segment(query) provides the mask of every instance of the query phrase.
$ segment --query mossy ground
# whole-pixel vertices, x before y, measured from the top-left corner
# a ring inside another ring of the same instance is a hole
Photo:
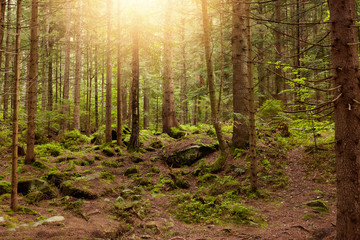
[[[249,173],[250,162],[247,157],[247,149],[236,149],[230,155],[222,171],[212,174],[211,167],[220,152],[215,152],[206,156],[192,165],[180,168],[171,168],[165,163],[164,158],[179,150],[194,144],[202,146],[215,146],[216,140],[212,135],[210,126],[201,125],[197,127],[191,126],[182,126],[185,135],[178,141],[166,135],[147,131],[142,132],[142,153],[128,154],[125,147],[118,148],[115,143],[95,145],[90,143],[89,138],[76,132],[65,134],[59,144],[55,142],[37,146],[37,163],[32,165],[24,165],[21,158],[19,167],[20,179],[36,177],[47,182],[49,186],[47,195],[44,189],[34,189],[26,196],[18,196],[21,204],[37,212],[36,216],[18,214],[9,212],[9,194],[0,195],[0,216],[9,215],[5,228],[25,222],[33,222],[40,217],[47,218],[56,215],[63,215],[68,220],[63,224],[47,226],[66,238],[74,229],[80,237],[93,237],[101,239],[125,237],[131,233],[139,237],[146,235],[160,239],[170,239],[176,236],[191,238],[216,239],[215,233],[227,239],[235,239],[245,229],[255,236],[267,236],[266,229],[281,229],[282,215],[287,216],[281,209],[293,214],[292,218],[301,223],[305,222],[317,226],[323,224],[324,219],[331,220],[334,201],[331,182],[323,180],[329,176],[333,177],[333,168],[323,170],[332,164],[325,161],[330,155],[330,151],[301,153],[299,160],[289,161],[289,153],[299,142],[291,137],[286,139],[275,132],[259,132],[257,155],[259,174],[259,192],[250,192]],[[324,212],[318,213],[305,203],[318,198],[326,201],[329,213]],[[0,163],[1,181],[9,182],[11,169],[7,161]],[[299,177],[296,187],[305,192],[299,197],[292,196],[293,186],[295,177]],[[305,165],[302,169],[294,169],[304,171],[304,175],[297,175],[291,171],[296,161],[296,166]],[[225,136],[229,141],[231,127],[225,126]],[[34,237],[34,233],[27,229],[23,229],[23,234]],[[309,183],[317,185],[308,191],[304,185]],[[315,169],[318,174],[314,183],[311,169]],[[107,227],[101,227],[106,221]],[[6,236],[13,236],[5,231]],[[4,184],[7,193],[8,185]],[[41,228],[45,233],[47,228]],[[148,151],[144,150],[151,146]]]

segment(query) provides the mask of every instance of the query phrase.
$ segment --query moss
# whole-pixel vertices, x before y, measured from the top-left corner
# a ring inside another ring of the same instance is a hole
[[[113,150],[108,147],[106,147],[102,149],[102,153],[106,156],[111,157],[115,156],[115,154]]]
[[[151,171],[154,173],[160,173],[160,171],[158,167],[154,166],[151,168]]]
[[[220,151],[220,153],[217,159],[213,164],[211,167],[211,172],[214,173],[220,172],[223,168],[225,164],[226,160],[228,156],[228,152],[226,151]]]
[[[29,215],[38,215],[38,212],[35,211],[27,207],[23,206],[19,206],[18,209],[18,213]]]
[[[303,220],[307,220],[312,218],[316,218],[318,216],[311,214],[307,214],[302,217]]]
[[[313,210],[327,213],[329,212],[329,209],[326,202],[319,200],[314,200],[316,201],[311,201],[306,204],[306,205],[311,207]]]
[[[35,152],[37,156],[50,156],[57,157],[61,155],[63,151],[63,150],[62,146],[58,143],[57,142],[53,142],[51,143],[40,145],[36,145],[35,148]]]
[[[12,192],[11,191],[11,183],[10,183],[6,181],[0,181],[0,195],[8,193]]]
[[[101,173],[101,178],[104,179],[110,180],[113,181],[115,180],[115,178],[114,174],[113,174],[110,172],[106,170],[103,170]]]
[[[172,128],[171,128],[169,136],[176,139],[179,139],[185,136],[186,132],[179,128],[175,127],[174,127]]]
[[[88,143],[90,142],[90,138],[85,135],[81,134],[78,130],[72,130],[74,131],[65,132],[61,140],[61,143],[64,148],[72,150],[76,150],[78,149],[80,144]]]
[[[35,167],[40,170],[48,169],[49,167],[47,166],[42,162],[38,160],[35,160],[31,165]]]
[[[130,176],[138,173],[139,172],[138,167],[129,167],[131,168],[127,168],[124,173],[125,176]]]
[[[106,160],[104,161],[100,164],[106,167],[113,168],[117,168],[122,166],[122,164],[117,161],[113,160]]]
[[[216,182],[216,181],[218,178],[218,176],[210,173],[207,173],[203,175],[199,177],[198,176],[198,181],[199,185],[201,185],[208,184]]]
[[[161,160],[159,157],[151,157],[150,160],[152,162],[157,162]]]

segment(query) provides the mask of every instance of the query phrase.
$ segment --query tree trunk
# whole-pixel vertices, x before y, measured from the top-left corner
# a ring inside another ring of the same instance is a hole
[[[210,99],[211,111],[211,120],[216,132],[217,138],[219,143],[220,153],[218,158],[212,167],[212,172],[216,172],[222,169],[227,157],[228,153],[227,147],[222,133],[221,126],[218,120],[217,112],[216,105],[217,107],[216,100],[216,91],[214,79],[213,74],[213,68],[211,56],[210,39],[209,20],[207,10],[207,0],[201,0],[202,6],[203,25],[204,33],[204,38],[205,52],[207,71],[207,75],[209,86]]]
[[[163,132],[166,133],[171,134],[171,128],[179,126],[176,116],[175,106],[174,99],[174,93],[172,65],[172,35],[171,28],[172,24],[173,0],[167,0],[167,5],[165,18],[164,41],[163,66],[163,106],[162,111]]]
[[[74,92],[74,105],[73,124],[73,128],[79,130],[80,132],[80,92],[81,78],[82,72],[81,74],[82,64],[82,51],[81,47],[82,47],[81,26],[81,17],[82,16],[78,15],[77,19],[76,30],[76,55],[75,73]],[[79,9],[79,13],[82,11],[82,0],[78,2]]]
[[[37,87],[38,57],[38,45],[39,29],[38,6],[38,0],[32,0],[31,19],[31,23],[30,27],[31,33],[30,42],[30,51],[29,70],[27,96],[28,94],[28,116],[27,127],[28,125],[27,134],[27,148],[26,152],[25,163],[28,164],[35,160],[34,148],[35,144],[35,126],[36,104]]]
[[[253,75],[252,50],[252,39],[251,18],[250,20],[251,12],[251,8],[249,4],[247,4],[246,13],[247,21],[248,35],[247,40],[248,38],[248,57],[249,63],[248,61],[249,81],[249,153],[251,166],[250,169],[250,174],[251,190],[255,192],[258,188],[257,168],[256,149],[256,127],[255,116],[256,112],[255,107],[255,91]]]
[[[139,27],[134,21],[134,28],[132,33],[133,47],[132,58],[133,56],[132,63],[132,76],[131,93],[132,99],[131,97],[132,115],[132,125],[130,141],[128,147],[128,151],[137,151],[139,148]]]
[[[335,138],[337,185],[337,222],[336,224],[338,240],[355,240],[360,239],[360,187],[360,147],[359,143],[360,131],[360,107],[359,103],[360,99],[359,72],[358,39],[356,23],[355,8],[355,4],[354,0],[345,1],[333,0],[328,1],[330,11],[331,33],[332,34],[331,41],[332,48],[331,53],[332,68],[336,86],[340,86],[338,99],[335,103]]]
[[[8,120],[9,100],[10,82],[9,78],[10,62],[10,41],[11,33],[10,35],[11,27],[10,29],[11,23],[11,0],[8,0],[6,20],[6,27],[7,31],[6,38],[6,44],[5,63],[5,67],[4,72],[5,70],[4,77],[4,96],[3,100],[4,106],[4,112],[3,116],[4,120]]]
[[[11,209],[16,212],[18,208],[17,191],[18,177],[17,179],[18,161],[18,139],[19,117],[19,113],[20,91],[20,68],[21,38],[20,33],[21,35],[21,16],[22,0],[17,0],[17,12],[16,17],[17,15],[16,26],[16,34],[15,57],[15,67],[14,71],[15,75],[14,82],[14,86],[13,91],[14,89],[13,114],[13,133],[12,156],[12,178],[11,185],[12,183],[11,198]]]
[[[120,2],[118,2],[118,15],[119,13],[118,20],[118,30],[117,28],[118,33],[117,60],[117,143],[119,146],[122,145],[122,88],[121,67],[121,33],[120,12]]]
[[[106,142],[110,142],[112,141],[111,126],[111,101],[112,95],[111,90],[112,78],[111,47],[111,16],[112,4],[112,0],[107,0],[107,48],[106,69],[107,69],[106,76],[106,111],[105,134]]]
[[[282,62],[282,50],[283,52],[282,45],[283,45],[282,40],[283,40],[281,31],[282,29],[280,28],[281,24],[277,24],[277,26],[275,29],[274,35],[275,47],[275,58],[276,62]],[[283,88],[284,82],[283,84],[282,72],[282,68],[280,67],[276,67],[275,72],[276,73],[275,78],[275,98],[279,100],[284,100],[284,96],[280,93],[284,90]],[[282,22],[281,9],[282,0],[276,0],[275,5],[275,20],[278,22]]]
[[[180,95],[181,109],[180,116],[180,120],[181,124],[187,124],[188,114],[188,104],[186,100],[187,86],[187,74],[186,53],[186,43],[185,38],[186,34],[185,33],[185,29],[186,21],[184,17],[182,19],[181,35],[182,45],[182,74],[180,86],[181,86]]]
[[[69,0],[66,5],[66,21],[65,42],[65,64],[64,75],[63,96],[64,103],[63,108],[63,114],[65,115],[62,127],[65,132],[68,128],[68,123],[67,119],[70,112],[70,105],[69,101],[70,95],[70,46],[71,44],[70,39],[70,35],[71,13],[71,3]]]
[[[144,112],[143,123],[143,127],[144,129],[148,129],[149,127],[149,123],[150,105],[150,101],[149,97],[150,93],[150,90],[148,86],[144,86],[143,90],[144,96]]]
[[[247,62],[248,60],[247,55],[248,51],[247,30],[246,7],[247,4],[240,0],[233,0],[233,31],[232,35],[233,65],[233,100],[234,122],[232,142],[234,148],[242,148],[246,146],[248,142],[249,136],[247,121],[249,115],[248,96],[248,69]]]
[[[95,51],[94,55],[95,59],[95,74],[94,78],[95,92],[95,123],[96,131],[98,130],[99,126],[99,117],[98,94],[98,56],[97,58],[98,50],[98,44],[96,44],[95,47]]]

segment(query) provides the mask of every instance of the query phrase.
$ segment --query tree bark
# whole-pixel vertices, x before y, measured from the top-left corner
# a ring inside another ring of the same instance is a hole
[[[98,130],[99,126],[99,114],[98,97],[98,56],[97,58],[98,50],[98,44],[96,44],[95,47],[95,51],[94,55],[95,59],[95,74],[94,78],[95,96],[95,125],[96,131]]]
[[[180,86],[181,86],[180,95],[181,109],[180,116],[180,120],[181,124],[187,124],[188,116],[188,104],[186,100],[187,86],[187,74],[186,53],[186,47],[187,45],[185,39],[186,41],[186,34],[185,29],[186,21],[184,17],[183,17],[181,21],[182,21],[181,33],[182,47],[182,74]]]
[[[106,111],[105,134],[106,142],[110,142],[112,141],[111,126],[111,101],[112,95],[111,90],[112,78],[111,49],[111,16],[112,4],[112,0],[107,0],[107,48],[106,69],[107,69],[106,76]]]
[[[70,95],[70,46],[71,44],[70,39],[70,35],[71,13],[71,3],[69,0],[66,4],[66,20],[65,41],[65,53],[64,74],[63,95],[63,101],[64,99],[63,108],[63,114],[65,115],[62,127],[65,132],[68,128],[68,116],[70,112],[70,105],[69,101]]]
[[[117,32],[118,30],[118,34],[117,59],[117,143],[119,146],[122,145],[122,82],[121,69],[122,65],[121,58],[121,27],[120,18],[119,16],[118,18],[118,27]],[[118,13],[120,17],[120,3],[120,2],[118,2]]]
[[[163,65],[163,103],[162,114],[163,132],[166,133],[171,134],[171,128],[179,126],[176,116],[175,106],[174,99],[174,93],[172,63],[172,30],[171,28],[172,24],[173,0],[167,0],[167,3],[165,19],[164,40]]]
[[[214,79],[213,74],[213,68],[211,56],[210,39],[209,20],[207,10],[207,0],[201,0],[202,6],[203,25],[204,35],[205,55],[206,59],[207,75],[209,86],[210,99],[211,111],[211,120],[216,132],[217,137],[219,144],[220,151],[220,155],[212,167],[212,172],[216,172],[222,169],[227,157],[228,153],[227,147],[222,133],[221,126],[218,120],[216,104],[216,91]]]
[[[150,105],[150,101],[149,97],[150,93],[150,90],[148,86],[144,86],[143,90],[144,96],[144,112],[143,123],[143,127],[144,129],[148,129],[149,127],[149,123]]]
[[[30,32],[31,30],[30,45],[30,51],[29,70],[27,96],[28,94],[28,112],[27,127],[28,125],[27,134],[27,148],[26,152],[25,163],[28,164],[34,161],[35,159],[34,149],[35,145],[35,125],[36,107],[37,83],[38,61],[38,45],[39,29],[38,6],[38,0],[32,0],[31,19]]]
[[[137,151],[139,148],[139,27],[134,21],[132,36],[133,43],[132,60],[132,76],[131,93],[132,99],[131,97],[132,115],[132,125],[130,141],[128,147],[128,151]]]
[[[359,143],[360,139],[360,111],[359,98],[360,94],[359,77],[359,69],[358,40],[355,11],[355,4],[354,0],[345,1],[333,0],[328,1],[330,11],[331,33],[331,59],[334,79],[336,86],[340,86],[335,107],[335,138],[337,185],[337,240],[355,240],[360,239],[360,180],[360,147]]]
[[[8,0],[7,8],[7,12],[6,19],[7,17],[6,24],[6,44],[5,63],[5,67],[4,72],[5,70],[4,77],[4,96],[3,100],[4,106],[4,112],[3,116],[4,120],[8,120],[9,100],[10,82],[9,78],[10,60],[10,41],[11,33],[10,35],[11,27],[10,29],[11,21],[11,0]]]
[[[242,148],[246,146],[249,140],[249,136],[247,120],[249,116],[249,108],[248,104],[249,102],[248,81],[249,75],[248,77],[247,55],[248,51],[247,30],[246,7],[247,4],[241,0],[233,0],[233,31],[232,35],[233,65],[233,101],[234,121],[232,143],[234,148]]]
[[[82,48],[81,20],[81,16],[79,14],[77,18],[76,31],[76,54],[75,52],[76,57],[75,72],[74,93],[74,105],[73,124],[73,128],[79,130],[80,132],[80,90],[81,80],[82,72],[81,74],[82,64],[82,51],[81,46]],[[82,0],[78,2],[79,9],[79,13],[82,11]]]
[[[17,192],[18,186],[17,188],[18,180],[17,176],[18,162],[18,143],[19,113],[20,91],[20,71],[21,35],[20,37],[21,31],[21,16],[22,0],[17,0],[17,9],[16,32],[15,55],[14,74],[15,72],[14,85],[13,91],[14,89],[13,114],[13,133],[12,156],[12,179],[11,183],[12,187],[11,194],[11,202],[10,206],[13,211],[17,211],[18,207]]]

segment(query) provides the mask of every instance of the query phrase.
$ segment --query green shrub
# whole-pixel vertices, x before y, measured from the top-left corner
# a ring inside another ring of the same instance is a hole
[[[67,149],[74,150],[78,149],[79,145],[81,144],[88,143],[90,142],[90,138],[85,135],[81,134],[78,130],[74,130],[65,133],[61,141],[62,146]]]
[[[61,155],[63,151],[63,150],[62,146],[57,142],[53,142],[51,143],[40,145],[36,145],[35,148],[35,152],[37,156],[42,157],[47,156],[51,156],[56,157]]]

